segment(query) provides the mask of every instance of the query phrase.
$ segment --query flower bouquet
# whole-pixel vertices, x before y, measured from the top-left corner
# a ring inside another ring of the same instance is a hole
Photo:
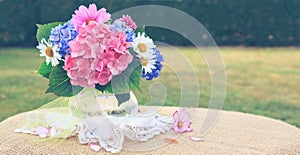
[[[192,132],[192,128],[190,126],[191,122],[189,113],[184,109],[179,112],[177,111],[173,114],[173,118],[162,116],[151,110],[144,112],[138,112],[138,104],[136,99],[132,90],[140,90],[139,83],[141,79],[150,80],[158,77],[162,68],[163,57],[151,39],[145,34],[145,30],[144,26],[138,27],[130,16],[125,15],[115,20],[110,19],[110,14],[103,8],[98,10],[95,4],[91,4],[88,8],[84,6],[80,6],[75,12],[70,20],[66,22],[56,22],[42,25],[38,25],[37,35],[37,39],[39,43],[37,47],[40,51],[40,55],[46,59],[36,72],[49,80],[49,87],[46,92],[58,95],[59,97],[35,111],[28,113],[24,120],[15,132],[37,135],[41,138],[48,140],[64,140],[70,137],[77,137],[80,144],[87,144],[93,151],[98,151],[102,148],[107,151],[112,153],[116,153],[122,150],[125,139],[133,141],[146,142],[156,136],[168,132],[172,127],[176,133]],[[176,142],[176,139],[169,138],[165,138],[166,142]],[[142,147],[140,146],[146,143],[138,143],[134,142],[134,146]],[[145,149],[149,149],[146,144]]]
[[[139,82],[141,78],[151,80],[158,77],[162,67],[163,57],[154,44],[152,39],[147,36],[144,32],[144,27],[137,27],[135,23],[130,16],[126,15],[113,21],[110,19],[110,15],[104,7],[98,11],[95,4],[91,4],[88,9],[84,6],[80,6],[78,10],[73,14],[72,19],[65,23],[61,23],[57,22],[43,25],[38,25],[37,38],[39,44],[37,47],[40,51],[40,56],[45,57],[46,61],[41,65],[37,72],[49,80],[49,87],[46,92],[54,93],[59,96],[69,97],[78,94],[84,88],[94,88],[102,92],[119,94],[128,93],[129,90],[134,90],[139,89]]]
[[[115,20],[110,19],[110,14],[103,8],[98,10],[95,4],[91,4],[88,8],[84,6],[80,6],[75,12],[70,20],[66,22],[56,22],[43,25],[38,25],[37,36],[37,40],[39,43],[37,47],[40,51],[40,56],[45,57],[45,60],[36,72],[49,80],[49,87],[46,92],[57,94],[59,98],[41,107],[38,112],[29,113],[21,127],[16,132],[28,133],[51,139],[60,138],[64,139],[73,136],[77,136],[80,143],[89,145],[92,149],[96,151],[102,148],[109,152],[118,152],[122,149],[122,145],[125,137],[131,140],[138,141],[147,141],[155,136],[170,130],[173,124],[172,118],[162,116],[154,112],[138,113],[137,106],[137,101],[132,90],[140,90],[139,83],[140,79],[151,80],[158,77],[162,68],[163,57],[151,39],[144,33],[144,27],[138,27],[130,16],[125,15]],[[176,126],[188,128],[189,126],[177,120]],[[117,110],[105,107],[116,103]],[[121,106],[125,103],[129,103],[129,106]],[[108,96],[113,96],[113,100]],[[117,116],[110,114],[118,114]]]

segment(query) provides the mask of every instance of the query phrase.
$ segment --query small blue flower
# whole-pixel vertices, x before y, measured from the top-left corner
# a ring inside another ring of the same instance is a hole
[[[133,40],[135,37],[135,33],[133,29],[131,28],[126,28],[125,30],[125,34],[127,37],[126,41],[129,42],[133,42]]]
[[[58,45],[59,49],[60,48],[59,53],[62,57],[66,57],[64,56],[71,53],[70,52],[68,42],[74,39],[75,39],[78,34],[78,33],[75,29],[74,25],[73,25],[70,20],[63,25],[59,25],[52,29],[50,36],[50,41],[51,41],[53,45]]]
[[[162,63],[164,60],[163,56],[161,55],[159,50],[157,48],[153,48],[153,54],[154,56],[151,60],[154,60],[154,64],[152,65],[155,67],[151,67],[151,72],[146,72],[145,68],[143,68],[142,73],[142,78],[145,78],[147,80],[153,80],[151,79],[156,78],[160,75],[160,71],[161,71],[163,66]],[[148,60],[149,63],[151,61],[149,60]]]

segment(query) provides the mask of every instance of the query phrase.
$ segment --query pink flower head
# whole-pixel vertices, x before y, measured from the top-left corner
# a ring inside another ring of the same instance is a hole
[[[96,77],[95,82],[100,84],[101,85],[106,85],[111,80],[113,76],[109,69],[107,68],[104,69],[100,72],[96,72]]]
[[[125,22],[127,26],[133,28],[131,29],[136,30],[137,27],[136,24],[129,15],[123,15],[121,19],[120,17],[120,21],[124,22],[124,24]]]
[[[80,6],[78,10],[75,11],[75,14],[72,15],[72,20],[71,20],[77,31],[79,31],[82,26],[90,24],[91,22],[102,23],[103,23],[109,20],[111,15],[108,13],[107,13],[105,8],[101,8],[100,10],[97,10],[97,8],[95,4],[90,4],[88,8],[82,5]]]
[[[129,53],[128,48],[130,47],[130,43],[126,41],[126,37],[124,33],[120,32],[115,32],[111,31],[108,25],[101,23],[96,23],[94,22],[90,24],[83,27],[79,30],[79,35],[73,40],[69,42],[70,50],[70,55],[66,56],[64,69],[66,70],[69,77],[72,85],[78,85],[84,87],[89,87],[94,88],[96,84],[105,85],[111,80],[114,75],[118,75],[127,68],[128,64],[132,62],[133,56]]]
[[[178,111],[174,112],[173,117],[174,125],[173,123],[173,128],[176,133],[179,133],[190,132],[194,129],[190,128],[191,121],[190,116],[190,115],[186,109],[184,107],[180,112],[179,114]]]
[[[69,70],[73,68],[74,68],[76,61],[77,60],[73,58],[69,55],[66,55],[65,60],[65,64],[64,68],[63,66],[64,70]]]

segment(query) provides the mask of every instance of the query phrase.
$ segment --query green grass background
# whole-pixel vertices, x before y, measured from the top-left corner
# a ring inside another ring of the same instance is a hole
[[[256,48],[234,47],[222,47],[220,49],[223,60],[226,67],[227,81],[227,92],[225,102],[223,109],[227,110],[244,112],[266,116],[282,120],[300,128],[300,94],[300,49],[291,47],[285,48]],[[44,58],[39,57],[39,52],[35,49],[12,48],[10,49],[0,49],[0,122],[8,117],[18,113],[34,109],[56,98],[54,94],[46,94],[44,93],[47,88],[48,81],[34,72],[44,60]],[[215,74],[209,72],[204,59],[198,51],[194,48],[184,48],[178,47],[178,49],[192,65],[197,75],[199,80],[197,81],[200,85],[200,98],[199,107],[207,107],[210,98],[211,88],[210,74]],[[175,72],[169,67],[164,67],[160,77],[153,82],[162,82],[166,88],[168,95],[166,99],[165,106],[178,106],[180,102],[180,86]],[[142,88],[141,92],[135,92],[140,104],[145,104],[151,100],[148,94],[148,88],[151,82],[142,80],[141,84]],[[161,51],[166,56],[172,56],[172,49],[162,48]],[[181,70],[176,70],[184,72],[188,69]]]

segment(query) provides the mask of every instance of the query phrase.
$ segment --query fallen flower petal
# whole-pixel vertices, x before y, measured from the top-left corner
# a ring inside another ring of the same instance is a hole
[[[45,138],[49,135],[45,134],[39,134],[39,137],[41,138]]]
[[[204,139],[200,137],[190,136],[189,135],[189,139],[193,141],[199,142],[204,140]]]
[[[171,138],[165,138],[163,139],[172,143],[177,143],[179,142],[175,139]]]
[[[50,130],[48,128],[40,126],[41,127],[37,127],[35,130],[35,133],[41,137],[42,138],[46,138],[47,136],[50,132]]]
[[[61,132],[61,130],[56,130],[55,126],[54,128],[53,126],[50,131],[51,138],[52,137],[59,135]]]
[[[89,143],[88,145],[93,151],[97,152],[101,150],[101,146],[95,144]]]
[[[192,132],[194,130],[192,128],[188,128],[187,127],[186,132]]]

